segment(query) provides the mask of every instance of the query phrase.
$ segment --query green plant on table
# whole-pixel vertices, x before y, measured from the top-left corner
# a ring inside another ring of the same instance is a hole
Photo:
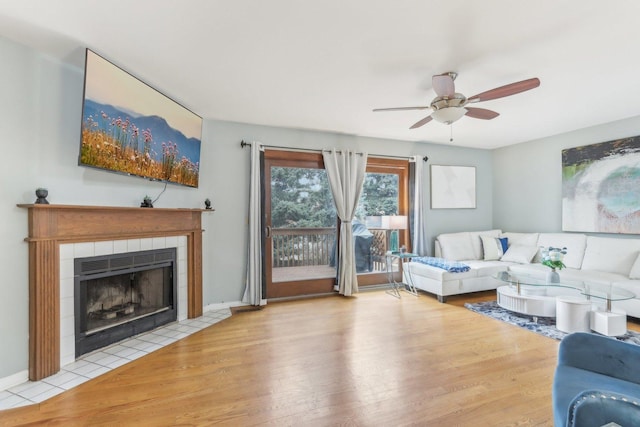
[[[567,266],[563,263],[563,259],[567,252],[567,248],[546,247],[541,246],[542,264],[551,268],[554,270],[557,269],[559,270]]]

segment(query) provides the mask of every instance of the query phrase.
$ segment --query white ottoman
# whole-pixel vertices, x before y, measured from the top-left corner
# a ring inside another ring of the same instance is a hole
[[[624,335],[627,331],[627,323],[626,312],[621,310],[611,311],[602,311],[598,310],[591,313],[591,329],[594,331],[607,336],[617,336]]]
[[[590,315],[592,306],[591,301],[587,300],[583,297],[571,296],[558,296],[556,299],[556,328],[561,331],[569,333],[576,332],[590,332]]]

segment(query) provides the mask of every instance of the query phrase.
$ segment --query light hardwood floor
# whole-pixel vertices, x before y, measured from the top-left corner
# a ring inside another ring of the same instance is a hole
[[[334,426],[528,426],[552,426],[551,387],[559,342],[472,312],[463,307],[464,302],[495,299],[494,292],[451,298],[447,304],[440,304],[431,296],[422,293],[418,298],[406,294],[399,300],[380,290],[363,292],[352,298],[333,296],[272,303],[260,311],[239,312],[224,321],[37,405],[0,412],[0,425],[125,425]]]

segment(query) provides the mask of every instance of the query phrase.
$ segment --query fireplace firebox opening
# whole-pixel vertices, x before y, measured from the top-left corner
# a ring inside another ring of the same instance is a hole
[[[176,248],[162,249],[74,259],[75,291],[75,351],[76,357],[127,338],[153,329],[177,319],[177,291]]]

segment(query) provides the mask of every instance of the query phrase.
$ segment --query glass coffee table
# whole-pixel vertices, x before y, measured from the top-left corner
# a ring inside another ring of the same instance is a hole
[[[499,272],[492,277],[507,284],[497,288],[497,301],[498,305],[508,310],[534,317],[534,321],[539,317],[556,317],[556,297],[563,296],[580,295],[587,300],[599,300],[604,301],[605,310],[591,310],[591,329],[606,335],[620,335],[626,333],[626,313],[612,310],[611,301],[620,301],[635,298],[635,294],[630,291],[610,285],[599,284],[587,281],[563,280],[557,283],[549,283],[544,279],[524,274],[505,272]]]

